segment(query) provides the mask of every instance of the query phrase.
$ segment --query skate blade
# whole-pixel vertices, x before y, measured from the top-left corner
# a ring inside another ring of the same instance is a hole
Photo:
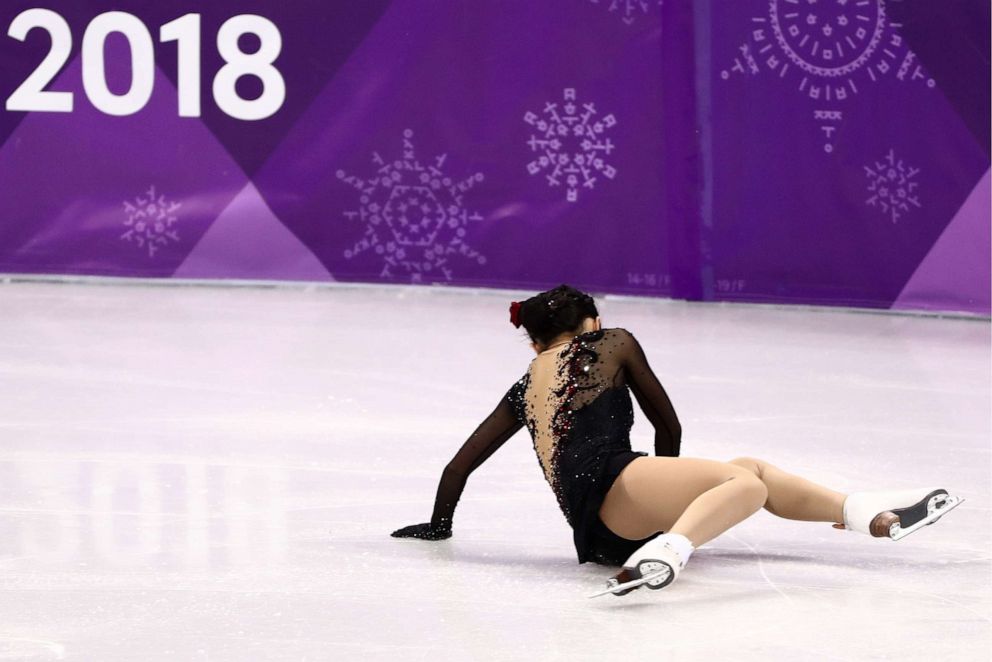
[[[649,582],[659,579],[665,579],[671,573],[671,569],[667,565],[656,570],[643,575],[639,578],[624,583],[620,583],[609,587],[601,591],[587,596],[589,599],[612,593],[616,593],[630,589],[637,588]],[[653,588],[661,588],[661,586],[668,583],[663,581],[663,584]]]
[[[889,536],[893,540],[899,540],[918,530],[923,527],[934,523],[949,511],[961,504],[965,499],[961,497],[951,496],[947,496],[944,500],[938,503],[937,498],[935,498],[932,504],[928,504],[928,511],[926,516],[912,525],[904,528],[898,523],[894,523],[890,528]]]

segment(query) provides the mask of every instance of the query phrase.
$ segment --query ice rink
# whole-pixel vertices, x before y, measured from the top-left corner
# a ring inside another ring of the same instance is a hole
[[[0,659],[121,661],[404,660],[988,660],[992,649],[992,541],[990,534],[990,326],[989,321],[607,297],[599,300],[605,326],[625,327],[637,335],[684,423],[683,455],[720,459],[755,456],[842,491],[938,484],[968,500],[938,523],[896,543],[835,530],[830,525],[784,521],[764,511],[698,550],[675,584],[664,590],[587,599],[615,569],[576,562],[570,531],[538,466],[528,435],[521,431],[471,477],[456,515],[453,538],[440,542],[392,539],[391,530],[429,519],[440,471],[470,432],[525,370],[533,352],[507,318],[513,292],[397,287],[260,288],[17,282],[0,285]],[[652,429],[638,411],[633,448],[650,452]]]

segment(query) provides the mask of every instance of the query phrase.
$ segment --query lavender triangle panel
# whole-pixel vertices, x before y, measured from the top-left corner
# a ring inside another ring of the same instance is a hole
[[[293,280],[334,280],[316,257],[273,214],[252,183],[248,184],[221,214],[175,273],[176,278],[223,278]]]
[[[992,274],[990,210],[990,171],[987,171],[909,280],[892,307],[899,309],[945,310],[962,310],[986,315],[990,314],[990,282]]]

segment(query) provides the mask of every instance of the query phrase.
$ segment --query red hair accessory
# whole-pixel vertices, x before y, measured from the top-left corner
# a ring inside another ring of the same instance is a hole
[[[510,320],[513,325],[517,328],[521,327],[520,314],[521,303],[515,301],[510,304]]]

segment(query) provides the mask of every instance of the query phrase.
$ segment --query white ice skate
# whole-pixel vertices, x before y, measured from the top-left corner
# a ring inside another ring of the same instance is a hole
[[[685,564],[676,550],[664,540],[664,536],[660,536],[643,545],[627,559],[619,573],[607,581],[607,589],[588,596],[592,598],[611,593],[620,597],[644,585],[651,589],[657,590],[669,585],[674,581]]]
[[[885,537],[898,540],[923,527],[932,524],[949,511],[964,501],[961,497],[950,496],[946,490],[941,488],[919,488],[899,491],[876,491],[851,493],[846,499],[843,506],[843,516],[845,528],[877,537]]]

